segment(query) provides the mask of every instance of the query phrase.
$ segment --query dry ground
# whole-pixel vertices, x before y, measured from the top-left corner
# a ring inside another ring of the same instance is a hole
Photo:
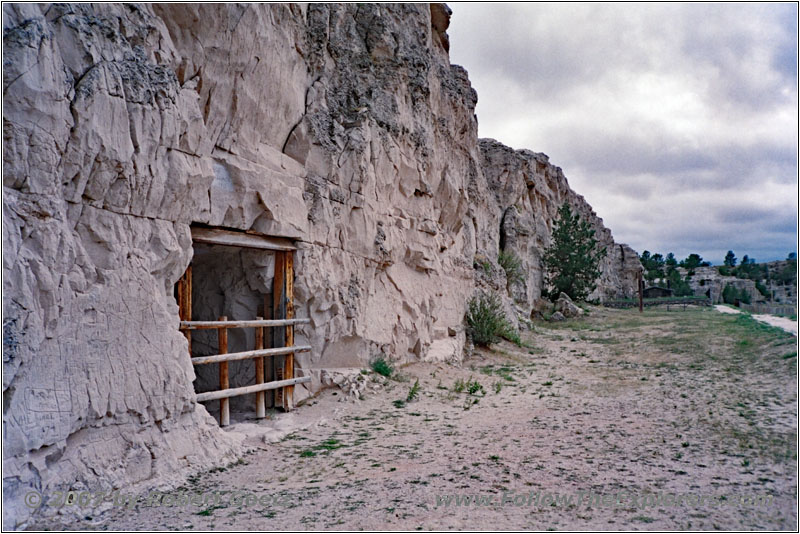
[[[252,450],[239,463],[191,478],[184,491],[247,490],[271,500],[267,505],[115,509],[90,514],[68,527],[84,529],[242,529],[246,530],[375,529],[581,529],[792,529],[797,529],[797,355],[795,337],[744,316],[725,315],[709,309],[635,311],[592,308],[590,316],[564,323],[540,324],[523,336],[523,348],[504,342],[489,351],[478,350],[459,367],[445,364],[415,364],[399,370],[399,376],[360,403],[338,402],[342,394],[328,391],[290,415],[278,414],[270,424],[289,421],[298,429],[274,444],[252,439]],[[580,491],[606,495],[620,492],[731,495],[727,505],[708,504],[637,506],[567,505],[437,506],[437,497],[456,494],[493,496],[499,501],[504,493],[575,494]],[[772,495],[772,502],[765,506],[739,505],[738,496]],[[417,377],[421,388],[418,400],[399,407],[392,402],[405,398]],[[478,381],[484,390],[458,392],[457,381]]]

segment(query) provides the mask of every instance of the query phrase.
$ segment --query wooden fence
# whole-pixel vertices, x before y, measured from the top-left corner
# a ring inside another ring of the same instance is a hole
[[[311,381],[311,377],[294,377],[294,353],[311,351],[308,345],[294,346],[294,326],[300,324],[309,324],[310,319],[294,319],[293,284],[293,254],[295,247],[286,239],[218,229],[192,227],[193,242],[268,250],[275,254],[275,264],[271,302],[265,296],[264,311],[273,318],[258,317],[254,320],[230,320],[224,315],[216,321],[192,321],[192,268],[191,264],[176,285],[176,299],[179,306],[180,328],[189,342],[189,354],[193,365],[217,364],[219,368],[219,390],[200,393],[196,397],[198,402],[220,401],[220,426],[227,426],[230,422],[229,398],[252,393],[256,394],[256,416],[264,419],[266,411],[266,391],[275,390],[275,405],[281,405],[285,411],[292,410],[294,385]],[[248,359],[255,360],[255,376],[253,385],[229,388],[228,362]],[[192,357],[192,330],[216,329],[218,339],[218,354]],[[228,353],[228,330],[236,328],[255,328],[255,346],[253,350],[232,353]],[[270,358],[284,355],[283,366],[275,369],[273,380],[265,382],[264,358]],[[273,328],[272,348],[264,348],[265,332],[266,328]]]
[[[751,313],[760,314],[782,315],[787,316],[797,315],[797,307],[792,305],[787,305],[764,303],[760,303],[748,304],[740,302],[738,307]]]
[[[307,345],[297,346],[291,345],[273,348],[264,348],[264,329],[282,327],[288,330],[293,329],[295,324],[308,324],[310,319],[265,320],[258,316],[256,320],[236,321],[228,321],[226,316],[221,316],[218,321],[181,321],[181,330],[187,333],[200,329],[217,329],[219,354],[190,358],[193,365],[219,364],[219,390],[197,394],[197,402],[220,400],[220,426],[226,426],[230,423],[229,398],[241,395],[256,393],[256,418],[264,418],[266,413],[265,391],[291,387],[297,384],[311,381],[310,377],[293,378],[293,371],[288,369],[285,360],[283,376],[288,378],[264,383],[264,358],[282,355],[286,356],[287,362],[295,353],[311,351],[311,347]],[[255,384],[249,386],[229,388],[228,362],[255,358]],[[232,353],[228,353],[227,330],[233,328],[255,328],[255,350]],[[287,401],[291,396],[284,391],[284,408],[291,409]],[[293,340],[293,336],[287,334],[285,338]]]

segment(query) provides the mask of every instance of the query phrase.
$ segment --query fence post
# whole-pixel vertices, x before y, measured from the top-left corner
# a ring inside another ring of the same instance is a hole
[[[282,251],[275,252],[275,260],[273,284],[273,319],[286,319],[285,269],[285,260],[287,253]],[[286,346],[286,342],[285,335],[286,329],[276,328],[272,330],[273,342],[273,347],[282,347]],[[278,360],[273,357],[273,380],[281,380],[285,378],[285,367],[278,364]],[[276,407],[280,405],[285,408],[285,388],[275,389],[273,394],[274,404]]]
[[[293,286],[293,252],[287,251],[284,258],[285,277],[284,278],[286,306],[285,319],[294,319]],[[284,379],[290,379],[294,378],[294,353],[290,353],[285,356],[284,363],[284,371],[283,375]],[[288,411],[293,409],[293,396],[294,386],[287,386],[284,390],[284,409]],[[287,325],[285,331],[285,346],[289,347],[294,345],[294,325]]]
[[[266,417],[265,408],[265,391],[256,392],[256,416],[258,419],[262,419]],[[264,383],[264,357],[259,357],[255,359],[255,383],[260,384]],[[255,330],[255,350],[264,349],[264,328],[258,326]],[[262,320],[262,317],[256,317],[256,320]]]
[[[228,426],[230,423],[229,398],[222,398],[220,401],[220,426]],[[219,382],[221,390],[228,389],[229,385],[228,362],[219,362]],[[218,329],[219,354],[226,354],[228,351],[228,339],[226,326]],[[217,320],[222,321],[227,321],[227,316],[222,316]]]
[[[638,275],[638,288],[639,310],[641,314],[643,311],[643,295],[644,283],[641,270]]]

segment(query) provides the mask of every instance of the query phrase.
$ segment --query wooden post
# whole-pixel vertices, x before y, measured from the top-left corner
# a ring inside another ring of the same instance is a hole
[[[640,273],[639,271],[638,278],[638,288],[639,310],[641,314],[643,311],[643,288],[644,284],[641,271]]]
[[[281,251],[275,251],[275,260],[273,284],[273,319],[284,319],[286,311],[285,286],[285,260],[286,254]],[[273,337],[273,347],[285,347],[285,329],[275,328],[272,333]],[[274,391],[274,406],[280,405],[285,408],[284,395],[285,389],[279,389]],[[285,369],[281,366],[277,364],[277,360],[273,359],[276,363],[274,369],[274,373],[273,380],[281,380],[286,378],[283,374]]]
[[[264,315],[265,319],[273,319],[273,303],[271,293],[264,295]],[[265,381],[270,382],[274,380],[275,372],[274,373],[275,363],[275,358],[270,358],[266,361],[265,370]],[[266,348],[274,348],[273,339],[273,332],[276,328],[266,328],[264,331],[264,344]],[[266,407],[275,407],[275,390],[269,390],[265,392],[265,401]]]
[[[284,253],[285,289],[285,319],[294,319],[293,290],[293,254],[290,250]],[[290,379],[294,378],[294,353],[289,353],[284,358],[284,366],[283,379]],[[287,411],[293,409],[293,395],[294,385],[289,385],[284,388],[284,409]],[[290,347],[294,345],[294,325],[287,325],[285,328],[285,346]]]
[[[262,419],[266,417],[265,406],[265,391],[256,392],[256,416],[258,419]],[[255,359],[255,383],[260,384],[264,383],[264,357],[259,357]],[[255,350],[264,349],[264,328],[260,327],[255,329]],[[257,320],[261,320],[261,317],[256,317]]]
[[[177,284],[177,303],[179,306],[179,316],[181,321],[191,321],[192,309],[192,266],[189,265],[185,273],[179,280]],[[191,340],[191,331],[183,331],[188,343],[189,356],[191,356],[192,345]]]
[[[222,398],[220,401],[220,426],[224,427],[230,424],[229,398]],[[229,388],[228,362],[219,362],[219,379],[220,389],[224,390]],[[219,354],[226,354],[228,351],[228,343],[227,328],[218,328]],[[227,321],[227,316],[220,316],[219,321]]]

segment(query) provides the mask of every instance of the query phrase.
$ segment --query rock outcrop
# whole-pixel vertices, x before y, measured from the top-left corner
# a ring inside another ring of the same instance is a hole
[[[723,303],[723,292],[726,286],[732,286],[738,292],[744,291],[749,295],[752,302],[764,300],[764,298],[756,288],[755,281],[748,279],[744,279],[733,276],[724,276],[720,275],[716,267],[699,267],[694,270],[694,274],[687,279],[687,270],[683,268],[678,268],[678,271],[683,279],[686,279],[694,295],[699,296],[706,296],[710,298],[712,303]]]
[[[585,199],[570,188],[561,168],[551,164],[545,154],[524,150],[515,150],[492,139],[481,139],[479,143],[481,151],[481,169],[493,196],[485,201],[489,204],[479,212],[484,222],[481,228],[486,236],[479,243],[487,255],[495,255],[501,249],[512,253],[521,259],[523,278],[508,282],[510,295],[520,316],[529,316],[537,301],[541,299],[544,279],[543,254],[551,241],[551,234],[559,207],[565,202],[593,227],[599,246],[606,247],[607,255],[600,267],[602,274],[590,299],[600,300],[633,297],[637,289],[637,278],[642,269],[637,253],[627,245],[615,243],[610,232]]]
[[[311,324],[297,330],[297,344],[309,343],[314,351],[297,356],[298,372],[314,378],[307,391],[297,387],[297,399],[322,386],[324,369],[362,367],[376,355],[400,361],[458,359],[466,342],[462,323],[467,301],[477,287],[488,287],[507,295],[505,275],[496,262],[500,246],[514,250],[524,260],[525,281],[512,285],[507,304],[528,315],[541,295],[541,256],[559,203],[567,201],[592,221],[609,252],[595,297],[629,296],[636,254],[614,240],[584,200],[569,189],[562,172],[542,155],[477,140],[476,95],[463,68],[449,63],[446,33],[450,10],[442,4],[255,5],[219,4],[4,4],[3,88],[4,486],[6,528],[21,525],[32,511],[21,501],[27,491],[78,488],[102,490],[149,483],[233,458],[239,446],[196,401],[186,339],[180,334],[173,286],[192,260],[192,223],[290,238],[297,243],[295,292],[297,316],[311,318]]]

